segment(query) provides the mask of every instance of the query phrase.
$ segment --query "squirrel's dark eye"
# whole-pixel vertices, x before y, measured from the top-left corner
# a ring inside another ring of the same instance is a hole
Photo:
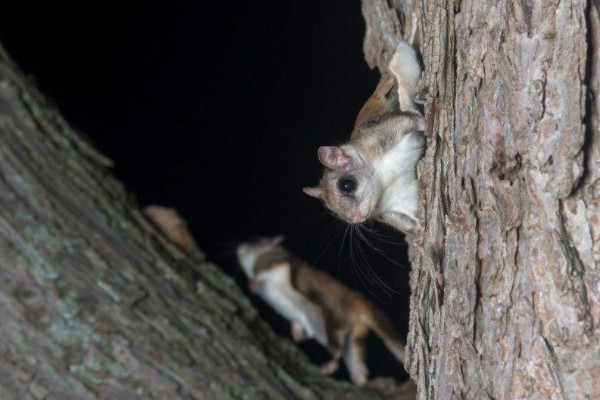
[[[357,180],[352,177],[344,177],[339,180],[338,185],[339,190],[343,192],[343,193],[350,194],[356,190],[357,184]]]

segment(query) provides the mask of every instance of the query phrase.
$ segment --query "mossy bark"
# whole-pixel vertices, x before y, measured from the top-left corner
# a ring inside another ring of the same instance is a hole
[[[0,47],[0,398],[4,400],[55,399],[382,399],[381,395],[321,376],[318,371],[294,345],[274,334],[260,318],[234,282],[198,253],[193,257],[186,256],[154,229],[124,188],[110,173],[108,160],[99,154],[68,125],[60,114],[23,75]]]
[[[411,238],[412,276],[411,312],[407,368],[418,383],[420,399],[491,399],[569,399],[600,398],[600,165],[599,52],[600,38],[597,2],[580,0],[556,1],[517,1],[444,0],[416,3],[415,11],[421,26],[420,47],[425,69],[422,85],[427,92],[424,110],[428,122],[426,155],[419,165],[422,232]],[[363,1],[368,26],[365,53],[370,64],[382,67],[395,41],[400,37],[395,12],[410,9],[410,1]],[[381,16],[388,22],[382,27]]]

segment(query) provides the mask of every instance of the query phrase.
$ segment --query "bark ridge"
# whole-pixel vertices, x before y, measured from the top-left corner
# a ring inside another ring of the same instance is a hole
[[[132,197],[107,169],[111,162],[96,151],[64,121],[59,112],[37,92],[0,47],[0,238],[0,398],[7,400],[48,399],[341,399],[383,399],[375,390],[361,389],[323,377],[299,350],[288,341],[277,337],[261,319],[234,282],[196,251],[190,258],[158,233],[135,204]]]
[[[421,28],[420,47],[425,69],[422,85],[427,91],[425,113],[428,123],[427,151],[419,166],[422,232],[410,239],[412,263],[410,325],[407,368],[419,386],[420,399],[487,398],[568,398],[600,398],[600,333],[598,326],[600,311],[600,157],[598,93],[598,11],[590,1],[494,2],[444,0],[439,2],[419,2],[418,11]],[[383,66],[378,62],[398,38],[397,22],[378,25],[382,9],[387,17],[410,7],[389,2],[362,2],[368,27],[365,54],[370,65]]]

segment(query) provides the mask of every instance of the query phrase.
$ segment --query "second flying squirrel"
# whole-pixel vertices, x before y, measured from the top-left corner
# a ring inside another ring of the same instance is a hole
[[[341,146],[321,146],[317,156],[326,169],[318,187],[304,188],[306,194],[324,200],[327,207],[343,220],[350,223],[360,223],[370,219],[376,219],[405,232],[413,232],[417,224],[418,184],[416,177],[415,167],[422,154],[424,146],[424,119],[417,109],[414,100],[421,73],[421,69],[414,49],[407,42],[400,42],[388,66],[384,72],[373,94],[360,110],[349,142]]]
[[[324,272],[314,268],[298,257],[290,253],[280,245],[281,237],[261,239],[255,242],[241,244],[237,250],[238,260],[250,281],[249,285],[252,292],[257,294],[280,314],[291,322],[291,332],[295,341],[312,338],[328,349],[333,358],[321,368],[324,374],[334,373],[338,369],[340,360],[343,358],[353,383],[360,385],[366,383],[368,375],[365,340],[371,329],[379,336],[390,351],[400,362],[404,362],[404,344],[399,333],[387,316],[364,298],[361,294],[346,287]]]

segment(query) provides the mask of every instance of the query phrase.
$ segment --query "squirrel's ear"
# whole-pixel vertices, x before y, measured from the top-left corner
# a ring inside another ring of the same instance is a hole
[[[312,197],[318,198],[322,198],[322,189],[318,187],[305,187],[304,189],[303,187],[303,192]]]
[[[346,156],[340,148],[335,146],[321,146],[318,150],[318,156],[321,163],[326,167],[331,169],[347,167],[350,163],[351,160],[350,157]]]
[[[282,243],[285,239],[285,236],[283,235],[277,235],[270,240],[273,245],[278,245]]]

